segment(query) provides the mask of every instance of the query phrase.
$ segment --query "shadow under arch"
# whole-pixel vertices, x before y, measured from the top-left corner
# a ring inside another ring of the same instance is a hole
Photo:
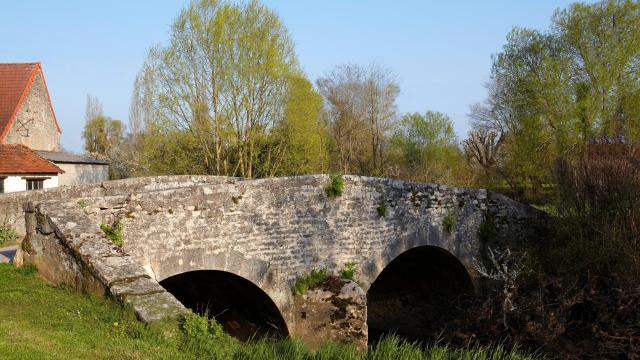
[[[256,338],[266,338],[281,339],[289,335],[286,323],[280,311],[269,295],[252,282],[242,277],[229,272],[216,270],[199,270],[180,273],[160,281],[160,285],[177,298],[184,306],[201,315],[207,314],[210,318],[214,317],[224,328],[227,333],[243,341],[247,341]]]
[[[447,323],[458,316],[463,305],[474,293],[473,283],[465,267],[456,257],[446,250],[436,246],[419,246],[406,251],[395,258],[386,266],[371,285],[367,293],[367,322],[369,330],[369,344],[375,343],[383,336],[392,333],[407,339],[420,342],[437,338]]]

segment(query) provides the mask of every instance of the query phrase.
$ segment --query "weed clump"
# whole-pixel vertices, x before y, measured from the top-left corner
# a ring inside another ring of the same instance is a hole
[[[376,209],[379,216],[380,217],[386,217],[388,210],[388,205],[386,199],[382,199],[378,205],[377,209]]]
[[[349,280],[354,281],[354,277],[356,264],[353,262],[349,262],[344,265],[344,266],[340,272],[340,277],[344,279],[348,279]]]
[[[100,226],[101,229],[105,234],[116,246],[121,247],[124,245],[124,241],[122,237],[122,227],[119,222],[115,222],[114,225],[102,224]]]
[[[17,233],[13,228],[8,225],[4,224],[0,224],[0,246],[4,245],[5,244],[11,244],[17,242],[18,238],[18,234]]]
[[[455,219],[451,213],[450,213],[443,219],[442,223],[443,229],[448,235],[452,234],[455,228]]]
[[[329,184],[325,187],[325,191],[327,195],[329,198],[333,198],[341,196],[343,193],[344,186],[344,182],[341,175],[337,174],[333,174],[335,175],[331,175],[331,180]]]
[[[330,275],[329,271],[325,268],[318,269],[313,269],[309,274],[304,274],[297,279],[295,283],[291,289],[294,295],[300,295],[304,294],[307,290],[311,289],[324,282]]]

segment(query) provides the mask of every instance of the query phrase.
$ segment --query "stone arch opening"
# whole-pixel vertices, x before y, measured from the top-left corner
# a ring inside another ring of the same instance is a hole
[[[444,249],[433,246],[421,246],[407,251],[399,255],[386,266],[369,288],[367,295],[367,320],[370,344],[377,342],[383,336],[393,333],[409,340],[423,342],[437,337],[445,326],[459,314],[465,301],[469,300],[474,291],[471,279],[465,268],[454,256]]]
[[[222,325],[227,333],[243,341],[265,338],[280,339],[288,336],[288,329],[281,313],[268,294],[250,281],[240,276],[225,271],[209,270],[183,272],[160,281],[160,285],[173,295],[186,307],[197,313],[214,318]]]

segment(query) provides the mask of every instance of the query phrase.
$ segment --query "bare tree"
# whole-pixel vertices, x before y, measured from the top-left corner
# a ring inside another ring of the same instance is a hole
[[[463,141],[463,147],[466,155],[471,165],[482,169],[487,176],[491,176],[496,169],[498,163],[498,159],[502,137],[495,131],[482,127],[472,131],[467,139]]]
[[[503,250],[494,249],[487,247],[487,264],[483,263],[474,257],[473,260],[473,265],[476,271],[481,275],[489,279],[500,281],[504,284],[502,291],[504,298],[502,306],[503,323],[508,329],[507,315],[517,309],[514,301],[517,289],[517,282],[520,276],[524,273],[523,260],[522,256],[515,255],[511,250],[507,248]]]
[[[95,118],[104,116],[103,108],[101,103],[97,97],[87,94],[86,101],[86,114],[85,121],[88,122]]]
[[[134,83],[134,87],[132,95],[131,100],[129,111],[129,127],[133,141],[135,142],[138,135],[142,132],[143,128],[143,109],[144,105],[143,100],[142,86],[141,81],[142,83],[143,73],[136,76]]]
[[[399,93],[399,87],[395,81],[395,77],[389,70],[375,64],[365,68],[357,65],[341,65],[317,81],[318,86],[328,106],[329,117],[331,122],[331,128],[341,162],[340,166],[345,173],[353,171],[368,174],[382,174],[384,166],[384,142],[393,122],[397,115],[396,99]]]

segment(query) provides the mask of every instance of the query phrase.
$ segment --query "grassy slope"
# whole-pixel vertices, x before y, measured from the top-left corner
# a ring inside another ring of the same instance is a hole
[[[451,350],[443,346],[435,346],[424,352],[415,346],[392,339],[382,342],[365,354],[360,354],[347,346],[329,345],[314,355],[310,353],[297,341],[286,341],[277,343],[261,342],[254,344],[241,344],[227,337],[205,333],[195,338],[186,338],[181,332],[171,340],[164,339],[158,331],[149,328],[136,321],[132,314],[111,301],[79,294],[71,290],[49,287],[37,278],[33,268],[18,269],[6,264],[0,264],[0,359],[200,359],[216,357],[238,359],[299,359],[303,360],[324,359],[360,360],[417,359],[541,359],[504,351],[500,347],[490,350],[484,348]]]
[[[127,359],[180,358],[179,354],[174,344],[154,339],[155,333],[139,327],[131,314],[112,302],[75,293],[71,290],[59,289],[47,286],[33,274],[33,270],[28,268],[18,269],[6,264],[0,264],[0,358],[5,359]]]

